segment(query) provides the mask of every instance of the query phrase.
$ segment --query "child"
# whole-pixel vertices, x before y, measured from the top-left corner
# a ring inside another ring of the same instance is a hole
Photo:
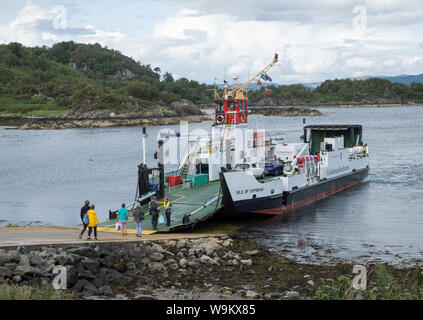
[[[94,240],[97,240],[97,226],[99,223],[97,217],[96,211],[93,209],[95,209],[95,205],[93,203],[90,207],[90,209],[87,213],[89,222],[88,221],[88,226],[89,230],[88,231],[88,235],[87,240],[90,240],[90,238],[93,228],[94,230]]]

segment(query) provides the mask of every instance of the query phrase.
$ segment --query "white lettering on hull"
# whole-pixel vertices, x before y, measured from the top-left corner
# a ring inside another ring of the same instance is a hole
[[[239,195],[251,193],[263,192],[264,190],[264,188],[255,188],[253,189],[248,189],[236,190],[236,194]]]

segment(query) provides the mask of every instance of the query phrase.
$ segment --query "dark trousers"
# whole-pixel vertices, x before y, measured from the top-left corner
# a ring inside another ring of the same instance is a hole
[[[169,209],[165,211],[166,215],[166,222],[167,226],[170,226],[171,222],[171,210]]]
[[[97,226],[93,227],[88,227],[89,231],[88,229],[88,237],[90,237],[92,232],[92,229],[94,229],[94,237],[97,238]]]
[[[85,224],[83,221],[83,228],[80,234],[80,237],[82,237],[88,226],[88,224]]]
[[[152,213],[152,225],[154,229],[157,227],[158,221],[158,217],[159,217],[158,213],[154,213],[153,215]]]

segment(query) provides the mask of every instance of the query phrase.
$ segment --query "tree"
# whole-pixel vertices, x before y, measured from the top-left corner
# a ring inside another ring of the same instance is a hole
[[[11,82],[14,78],[13,72],[12,72],[7,68],[3,68],[5,67],[0,66],[0,82],[7,84],[7,83]]]
[[[42,70],[44,71],[48,68],[48,64],[46,54],[44,53],[40,55],[37,60],[36,65],[37,68]]]
[[[414,83],[411,83],[410,87],[413,91],[421,93],[423,93],[423,85],[422,83],[418,83],[412,82]]]
[[[168,83],[173,82],[174,82],[174,79],[171,73],[167,72],[165,72],[165,74],[163,76],[163,80]]]
[[[8,46],[9,49],[16,57],[21,58],[22,58],[23,48],[22,44],[15,42],[10,42]]]
[[[154,86],[148,83],[144,82],[136,82],[132,83],[127,86],[127,90],[129,94],[137,98],[152,100],[156,99],[158,97],[159,93],[158,89]]]
[[[49,52],[49,56],[53,59],[59,62],[64,64],[68,64],[70,62],[70,58],[72,54],[75,50],[76,48],[76,44],[72,41],[68,42],[65,42],[57,43],[51,48]]]

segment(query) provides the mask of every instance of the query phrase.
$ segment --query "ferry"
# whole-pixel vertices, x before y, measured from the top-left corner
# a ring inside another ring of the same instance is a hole
[[[263,130],[248,130],[245,126],[248,121],[247,101],[248,86],[256,81],[270,79],[266,72],[279,61],[276,53],[273,61],[253,78],[241,85],[234,84],[231,88],[224,87],[223,100],[215,99],[215,108],[216,126],[224,127],[224,133],[220,137],[224,145],[228,145],[225,166],[222,166],[219,174],[223,196],[222,200],[225,212],[234,213],[252,213],[278,215],[341,191],[361,182],[367,177],[369,169],[369,158],[368,147],[363,142],[363,130],[361,125],[345,124],[311,125],[303,127],[302,143],[288,143],[270,138],[266,139]],[[240,142],[233,138],[226,138],[238,129],[243,128],[243,138]],[[270,176],[262,176],[256,168],[263,167],[265,174],[272,171]]]
[[[218,89],[215,82],[214,93],[215,107],[211,127],[203,130],[203,134],[199,134],[198,129],[190,133],[187,123],[181,126],[178,132],[163,128],[158,137],[157,165],[147,164],[145,154],[145,140],[148,136],[145,127],[143,133],[143,161],[138,167],[137,191],[133,204],[142,203],[144,211],[148,213],[148,202],[151,195],[156,195],[160,204],[166,196],[172,203],[171,226],[159,225],[156,230],[151,224],[151,218],[147,215],[144,224],[144,233],[166,232],[194,227],[198,222],[206,220],[219,212],[226,214],[255,214],[278,215],[346,189],[364,180],[369,172],[369,155],[367,145],[363,143],[363,130],[361,125],[349,124],[308,125],[303,127],[303,135],[300,142],[287,143],[281,135],[274,135],[254,125],[248,125],[248,94],[252,84],[261,85],[261,81],[272,81],[267,72],[279,62],[277,53],[271,62],[242,85],[237,83],[238,77],[234,77],[231,86],[225,81],[222,89]],[[111,210],[107,221],[100,225],[105,230],[111,230],[115,225],[116,212]],[[170,158],[177,169],[165,170]],[[130,222],[127,227],[135,229],[135,223]]]

